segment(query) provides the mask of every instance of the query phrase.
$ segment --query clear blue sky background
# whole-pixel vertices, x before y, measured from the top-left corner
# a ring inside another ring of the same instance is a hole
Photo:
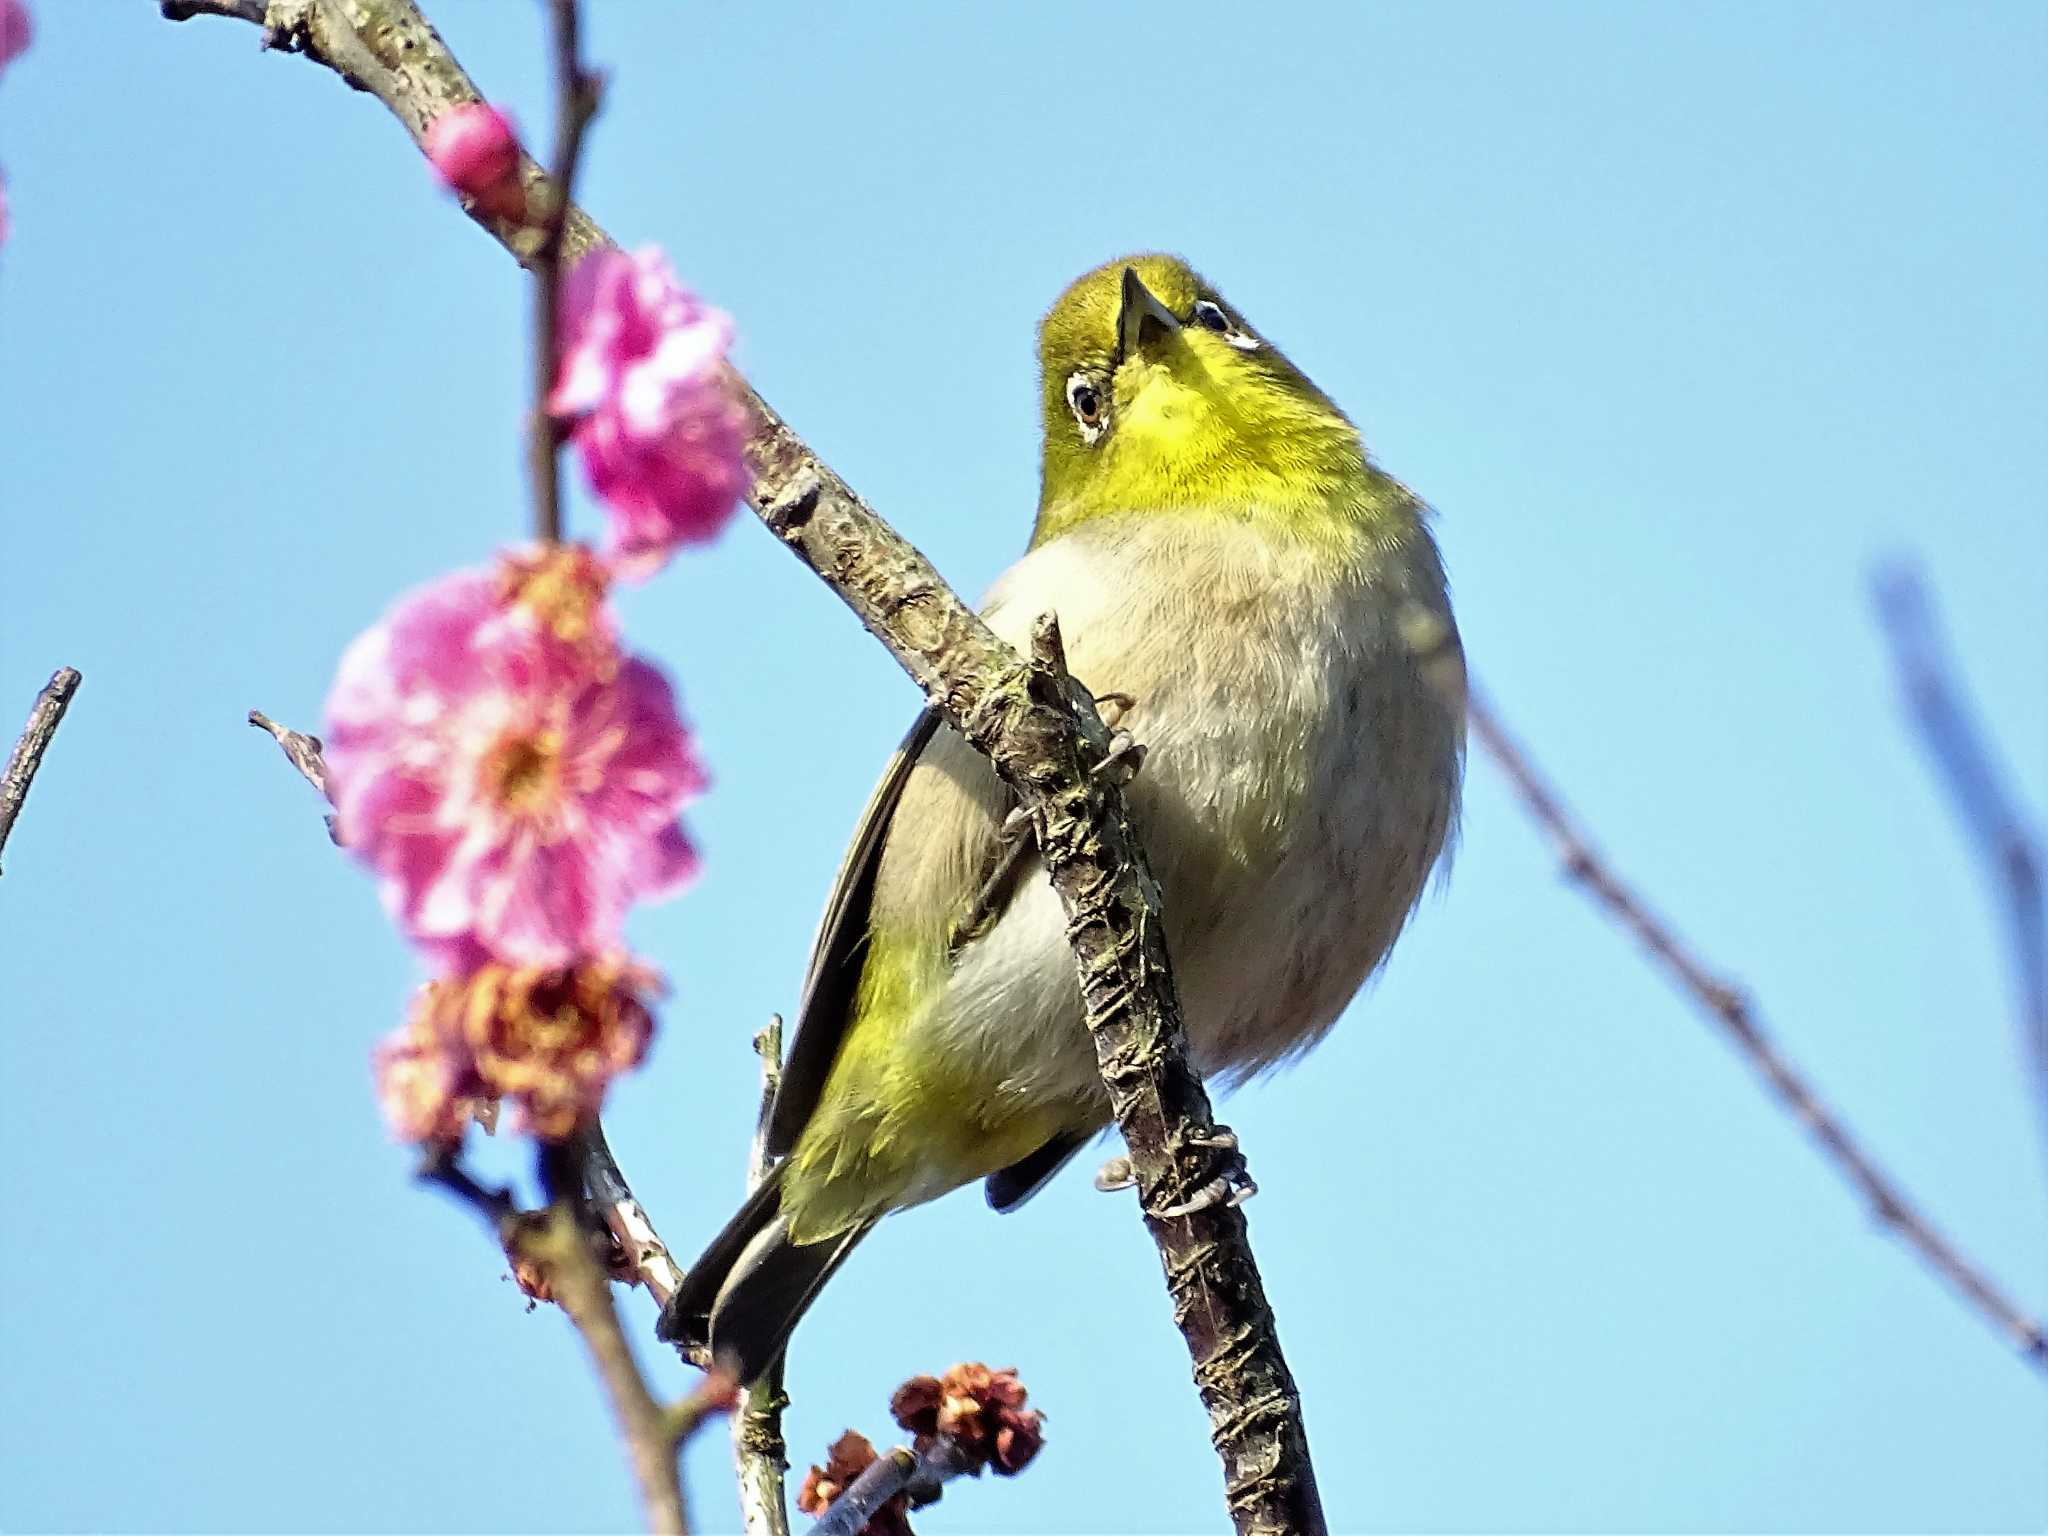
[[[1021,548],[1036,488],[1032,324],[1066,278],[1130,247],[1182,250],[1350,409],[1385,462],[1435,502],[1475,669],[1626,870],[1757,997],[1786,1050],[1964,1246],[2037,1310],[2048,1306],[2048,1205],[1993,912],[1901,717],[1865,593],[1874,558],[1924,556],[1983,711],[2037,817],[2048,781],[2045,13],[2038,6],[1460,7],[753,7],[597,5],[591,45],[617,72],[589,165],[587,204],[626,242],[655,241],[743,326],[742,360],[765,391],[964,590],[979,591]],[[382,109],[234,24],[165,25],[146,3],[40,0],[38,44],[0,84],[0,147],[16,229],[0,257],[0,697],[10,723],[59,663],[87,678],[11,846],[0,906],[0,1524],[9,1529],[614,1530],[637,1518],[613,1436],[575,1342],[557,1316],[527,1313],[467,1214],[412,1186],[372,1107],[364,1058],[416,977],[364,879],[325,845],[313,798],[241,716],[251,705],[311,727],[340,649],[398,593],[520,534],[525,291],[514,267],[450,207]],[[1488,763],[1474,761],[1463,855],[1390,967],[1314,1061],[1227,1104],[1263,1188],[1251,1222],[1339,1530],[2038,1530],[2048,1518],[2048,1389],[1880,1230],[1734,1058],[1566,885]],[[748,1036],[794,997],[818,904],[868,784],[917,700],[825,590],[746,520],[624,603],[635,639],[675,668],[719,783],[691,821],[708,857],[703,884],[634,929],[675,982],[658,1051],[612,1111],[620,1153],[676,1246],[694,1249],[736,1199],[755,1090]],[[800,1465],[849,1422],[879,1436],[894,1382],[965,1357],[1017,1364],[1051,1418],[1045,1458],[1016,1484],[961,1486],[921,1522],[935,1533],[1219,1530],[1219,1480],[1147,1239],[1129,1206],[1073,1175],[1008,1221],[966,1194],[885,1224],[798,1335],[790,1428]],[[533,8],[438,0],[445,34],[490,90],[545,127]],[[705,1525],[733,1522],[722,1440],[688,1458]]]

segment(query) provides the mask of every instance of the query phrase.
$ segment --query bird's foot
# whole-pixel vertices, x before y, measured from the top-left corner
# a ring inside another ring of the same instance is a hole
[[[1220,1171],[1185,1199],[1160,1206],[1147,1212],[1155,1219],[1168,1220],[1191,1215],[1220,1206],[1227,1208],[1239,1206],[1256,1194],[1258,1187],[1249,1175],[1235,1134],[1226,1126],[1216,1126],[1211,1134],[1194,1139],[1190,1144],[1219,1153]],[[1114,1192],[1135,1187],[1137,1181],[1130,1157],[1120,1153],[1103,1162],[1093,1180],[1099,1191]]]
[[[1135,1187],[1137,1181],[1130,1158],[1122,1153],[1105,1160],[1094,1176],[1094,1187],[1101,1192],[1115,1192]]]
[[[1208,1135],[1192,1139],[1190,1144],[1218,1152],[1219,1171],[1183,1200],[1151,1208],[1147,1214],[1156,1220],[1167,1220],[1194,1215],[1211,1209],[1240,1207],[1258,1192],[1258,1186],[1250,1176],[1235,1133],[1226,1126],[1218,1125]]]

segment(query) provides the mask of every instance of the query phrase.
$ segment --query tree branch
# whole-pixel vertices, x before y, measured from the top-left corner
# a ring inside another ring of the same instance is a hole
[[[1808,1081],[1781,1056],[1755,1017],[1749,999],[1733,985],[1715,976],[1606,864],[1520,747],[1511,739],[1482,694],[1471,693],[1467,714],[1472,735],[1502,768],[1532,817],[1548,831],[1560,854],[1564,869],[1649,955],[1756,1070],[1770,1093],[1811,1135],[1826,1158],[1865,1197],[1879,1222],[1892,1229],[1975,1311],[2020,1351],[2027,1363],[2048,1372],[2048,1342],[2040,1324],[2027,1316],[1944,1237],[1816,1095]]]
[[[979,1471],[981,1467],[952,1440],[937,1437],[921,1452],[902,1445],[879,1455],[846,1488],[819,1517],[806,1536],[862,1536],[873,1516],[899,1494],[908,1494],[917,1503],[930,1502],[945,1483],[962,1474]]]
[[[744,1536],[789,1536],[785,1476],[789,1465],[781,1417],[788,1400],[784,1392],[784,1358],[780,1355],[765,1374],[744,1390],[732,1421],[732,1439]],[[757,1190],[772,1166],[767,1150],[767,1132],[780,1083],[783,1057],[783,1021],[778,1014],[754,1038],[754,1048],[761,1062],[762,1088],[756,1128],[750,1147],[747,1181],[749,1195]]]
[[[538,1152],[549,1202],[541,1211],[519,1211],[506,1190],[486,1188],[463,1170],[450,1151],[427,1156],[419,1177],[440,1186],[476,1211],[497,1237],[509,1257],[541,1281],[547,1299],[559,1306],[584,1342],[619,1426],[651,1529],[667,1536],[687,1536],[689,1527],[679,1465],[680,1446],[712,1415],[729,1407],[734,1395],[730,1379],[711,1372],[689,1397],[665,1406],[650,1393],[621,1325],[611,1294],[611,1279],[592,1241],[599,1235],[586,1226],[576,1197],[581,1185],[577,1152],[570,1144],[541,1143]]]
[[[543,1270],[553,1297],[577,1329],[605,1389],[623,1438],[651,1528],[659,1532],[682,1532],[688,1530],[677,1453],[682,1423],[671,1421],[641,1375],[613,1304],[610,1276],[592,1251],[588,1236],[569,1201],[556,1201],[549,1206],[543,1226],[525,1229],[517,1240],[520,1252]]]
[[[747,451],[754,507],[769,528],[830,585],[1016,793],[1035,829],[1049,877],[1067,911],[1087,1022],[1115,1117],[1129,1149],[1142,1201],[1224,1468],[1228,1505],[1239,1532],[1322,1532],[1324,1524],[1295,1385],[1281,1351],[1240,1210],[1190,1199],[1211,1184],[1221,1146],[1205,1090],[1190,1066],[1160,918],[1160,900],[1116,784],[1089,769],[1108,755],[1111,740],[1087,692],[1067,675],[1052,616],[1043,620],[1028,664],[993,634],[910,545],[885,524],[735,372],[753,421]],[[410,0],[272,0],[265,34],[378,96],[417,140],[440,110],[480,94]],[[468,213],[522,262],[534,254],[529,230],[472,206]],[[588,218],[571,210],[562,247],[569,256],[607,237]],[[535,166],[527,170],[529,205],[550,206],[554,194]]]
[[[529,469],[535,505],[536,537],[546,543],[562,539],[559,452],[563,433],[548,404],[558,372],[561,286],[564,269],[564,239],[572,204],[574,180],[586,128],[600,107],[601,87],[598,78],[583,67],[579,52],[580,16],[576,0],[548,0],[553,40],[557,124],[551,197],[543,206],[540,241],[534,253],[534,374]]]
[[[2044,916],[2042,861],[2034,839],[1976,721],[1941,638],[1923,577],[1915,567],[1901,566],[1880,572],[1873,587],[1881,627],[1890,644],[1901,687],[1923,744],[1947,788],[1953,809],[1977,849],[1993,899],[2003,909],[2018,992],[2021,1035],[2032,1068],[2034,1092],[2044,1134],[2048,1136],[2048,916]]]
[[[3,849],[23,806],[31,784],[83,677],[75,668],[61,667],[41,690],[0,777],[0,849]]]
[[[613,1156],[600,1123],[593,1118],[582,1132],[582,1176],[590,1204],[608,1229],[624,1260],[626,1275],[649,1291],[659,1306],[681,1283],[682,1273]]]
[[[745,1536],[789,1536],[784,1480],[788,1464],[780,1417],[787,1402],[782,1389],[782,1363],[780,1358],[768,1373],[740,1396],[733,1419],[732,1438]],[[581,1132],[581,1171],[584,1188],[623,1255],[627,1270],[662,1304],[681,1282],[682,1275],[613,1156],[600,1125],[594,1118]],[[748,1165],[748,1189],[751,1194],[771,1166],[766,1151],[766,1124],[780,1081],[783,1021],[776,1015],[752,1042],[762,1067],[762,1095]],[[710,1362],[686,1355],[693,1363],[708,1366]]]

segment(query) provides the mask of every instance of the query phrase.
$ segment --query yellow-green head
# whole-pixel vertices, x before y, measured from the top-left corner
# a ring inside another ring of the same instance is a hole
[[[1370,473],[1357,432],[1335,404],[1182,260],[1171,255],[1144,254],[1111,261],[1073,282],[1047,314],[1039,331],[1044,443],[1036,544],[1108,512],[1200,510],[1238,518],[1262,517],[1306,533],[1347,518]]]

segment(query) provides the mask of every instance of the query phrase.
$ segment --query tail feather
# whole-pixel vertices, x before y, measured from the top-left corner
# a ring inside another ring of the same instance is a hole
[[[743,1383],[755,1380],[773,1364],[815,1296],[873,1224],[870,1220],[828,1239],[813,1244],[794,1244],[781,1211],[780,1167],[751,1196],[690,1267],[681,1286],[666,1302],[657,1325],[659,1338],[708,1350],[713,1358],[730,1365]]]

